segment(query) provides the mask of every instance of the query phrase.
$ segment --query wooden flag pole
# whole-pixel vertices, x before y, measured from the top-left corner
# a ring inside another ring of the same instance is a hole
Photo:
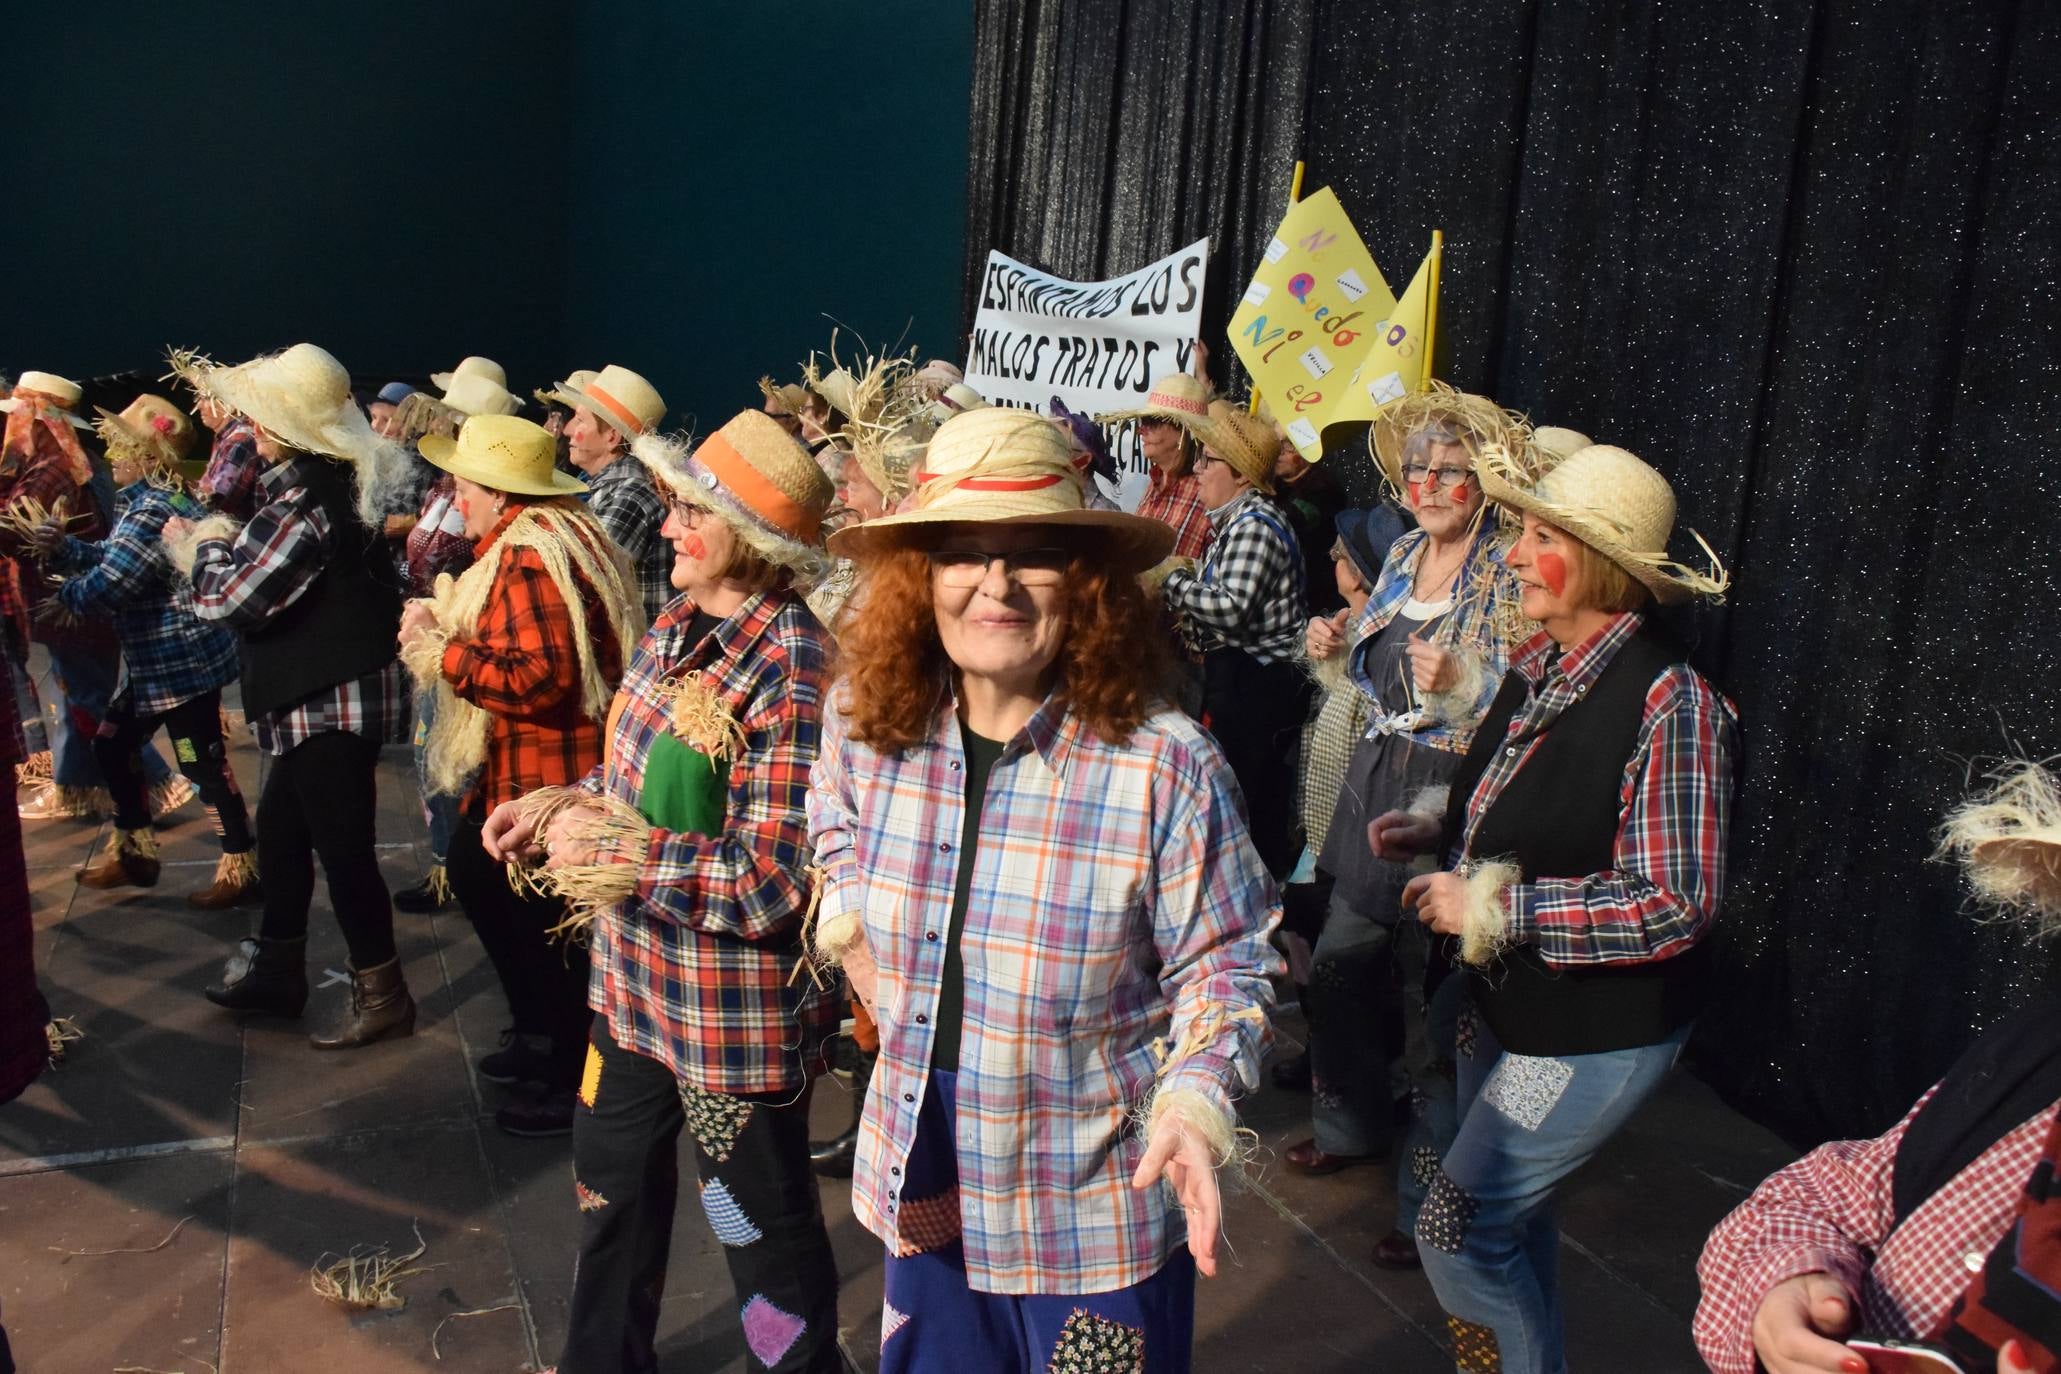
[[[1288,202],[1290,209],[1299,202],[1305,171],[1305,162],[1299,159],[1293,165],[1290,191]],[[1260,401],[1259,391],[1255,385],[1250,395],[1248,405],[1248,414],[1257,415]]]
[[[1427,294],[1425,337],[1425,357],[1423,377],[1427,383],[1431,380],[1434,367],[1439,290],[1439,280],[1442,273],[1442,230],[1433,229],[1432,251],[1435,260]]]

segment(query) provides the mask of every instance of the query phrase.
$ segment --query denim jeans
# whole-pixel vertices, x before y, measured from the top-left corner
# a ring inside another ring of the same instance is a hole
[[[412,753],[416,779],[424,801],[424,811],[432,865],[443,866],[449,855],[451,843],[460,823],[462,796],[470,788],[463,788],[455,794],[435,794],[431,792],[428,779],[427,742],[434,725],[434,693],[425,689],[416,691],[414,700],[416,711]]]
[[[1398,1161],[1396,1231],[1414,1237],[1417,1215],[1458,1132],[1455,1038],[1458,1013],[1467,995],[1465,977],[1457,973],[1447,975],[1428,999],[1425,1011],[1425,1040],[1420,1061],[1412,1064],[1411,1112]]]
[[[1557,1185],[1595,1154],[1661,1084],[1690,1033],[1686,1025],[1659,1043],[1620,1051],[1555,1058],[1506,1054],[1471,1005],[1463,1003],[1456,1024],[1459,1131],[1434,1176],[1415,1225],[1423,1266],[1447,1315],[1458,1369],[1497,1374],[1565,1374],[1564,1322],[1557,1285],[1558,1234],[1552,1202]]]

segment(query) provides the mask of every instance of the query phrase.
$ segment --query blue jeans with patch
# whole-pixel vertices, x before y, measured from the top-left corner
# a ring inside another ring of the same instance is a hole
[[[1678,1057],[1691,1029],[1685,1026],[1659,1043],[1625,1050],[1554,1058],[1507,1054],[1471,1004],[1463,1003],[1456,1025],[1459,1130],[1435,1175],[1414,1227],[1425,1271],[1448,1317],[1457,1368],[1470,1374],[1565,1374],[1564,1323],[1556,1277],[1559,1240],[1552,1200],[1558,1185],[1592,1156],[1658,1088]]]

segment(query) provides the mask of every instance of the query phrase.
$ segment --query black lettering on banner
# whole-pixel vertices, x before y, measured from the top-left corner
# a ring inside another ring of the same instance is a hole
[[[1176,309],[1184,313],[1194,309],[1199,297],[1200,286],[1194,280],[1195,273],[1201,262],[1200,256],[1192,255],[1183,259],[1180,268],[1180,277],[1184,290],[1184,294]]]
[[[1175,346],[1176,356],[1176,371],[1184,373],[1190,371],[1195,341],[1191,339],[1177,341]]]

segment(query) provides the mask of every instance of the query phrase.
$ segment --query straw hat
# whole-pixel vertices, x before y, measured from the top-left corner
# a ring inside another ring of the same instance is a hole
[[[934,384],[941,389],[964,382],[964,372],[959,366],[946,360],[934,358],[925,362],[915,375],[920,381]]]
[[[1402,490],[1402,457],[1408,440],[1420,430],[1437,426],[1449,428],[1477,461],[1484,449],[1494,444],[1513,454],[1524,449],[1531,433],[1523,419],[1484,396],[1462,392],[1443,382],[1432,381],[1426,390],[1410,393],[1385,409],[1370,430],[1369,440],[1385,478],[1396,491]]]
[[[1194,425],[1194,432],[1205,446],[1262,492],[1271,493],[1274,487],[1273,464],[1281,442],[1270,424],[1247,412],[1243,406],[1223,399],[1210,402],[1205,417]]]
[[[578,369],[569,373],[567,377],[550,389],[538,388],[533,391],[534,397],[543,405],[558,405],[571,409],[578,409],[584,403],[580,395],[586,386],[595,380],[598,374],[595,370]]]
[[[835,495],[831,481],[807,450],[772,417],[757,409],[739,413],[695,447],[687,436],[641,435],[630,449],[671,496],[722,516],[753,550],[773,564],[814,576],[824,570],[819,531]]]
[[[667,408],[660,395],[643,376],[621,366],[608,364],[575,391],[578,406],[584,406],[594,417],[619,433],[633,439],[653,430],[664,417]]]
[[[499,363],[491,359],[479,356],[467,356],[451,372],[432,373],[430,380],[441,391],[448,391],[454,377],[464,375],[481,376],[491,381],[504,390],[508,387],[505,371]]]
[[[1137,408],[1095,416],[1098,423],[1109,424],[1150,417],[1169,420],[1191,431],[1208,414],[1209,388],[1205,382],[1187,373],[1169,373],[1155,380],[1143,405]]]
[[[423,436],[417,445],[424,459],[436,467],[491,489],[518,495],[550,496],[585,492],[587,484],[556,470],[557,439],[540,425],[513,415],[481,414],[465,420],[456,440],[433,434]]]
[[[795,383],[775,384],[770,376],[761,376],[758,385],[763,397],[772,404],[767,413],[799,418],[809,407],[809,394],[807,388]]]
[[[951,525],[992,523],[1042,525],[1100,533],[1115,561],[1136,572],[1155,565],[1171,552],[1174,532],[1164,523],[1119,512],[1083,508],[1082,483],[1065,436],[1042,415],[1012,408],[987,407],[954,417],[932,435],[913,509],[840,530],[829,541],[833,554],[859,558],[903,548],[928,547]]]
[[[836,367],[813,382],[811,389],[840,414],[848,418],[855,418],[854,411],[858,403],[859,379],[844,367]]]
[[[1987,779],[1991,786],[1958,806],[1948,815],[1936,857],[1959,856],[1977,893],[1991,904],[2039,914],[2045,934],[2061,928],[2061,779],[2040,763],[2017,759],[1992,770]]]
[[[444,404],[467,416],[490,415],[507,416],[516,414],[521,406],[520,400],[491,378],[477,373],[459,373],[452,376],[441,399]]]
[[[1487,499],[1510,510],[1530,513],[1586,543],[1648,588],[1661,603],[1676,603],[1697,595],[1720,598],[1729,585],[1728,575],[1701,536],[1691,532],[1712,563],[1708,576],[1671,560],[1666,552],[1676,516],[1675,498],[1667,481],[1650,466],[1623,448],[1594,444],[1581,448],[1533,479],[1522,462],[1500,447],[1488,447],[1478,457],[1476,473]]]
[[[989,403],[971,386],[961,381],[946,385],[935,401],[928,406],[928,414],[933,423],[941,424],[955,415],[988,407]]]
[[[55,374],[27,369],[15,380],[14,389],[19,392],[32,392],[43,397],[76,428],[83,429],[91,428],[90,423],[70,412],[71,408],[79,403],[82,393],[80,386],[75,382]],[[0,398],[0,413],[12,413],[20,403],[16,397]]]
[[[106,443],[111,461],[132,452],[152,471],[161,473],[175,467],[193,448],[196,435],[191,419],[171,401],[159,396],[143,393],[118,414],[100,407],[95,408],[102,418],[96,428]]]
[[[1563,460],[1578,450],[1591,446],[1594,442],[1589,436],[1569,428],[1554,426],[1538,427],[1532,431],[1533,444],[1545,454],[1540,464],[1541,470],[1546,466]]]
[[[231,411],[245,417],[294,449],[360,463],[384,455],[383,443],[352,396],[349,372],[334,356],[313,343],[301,343],[279,352],[227,367],[201,361],[192,362],[190,380],[199,394],[211,397]]]

